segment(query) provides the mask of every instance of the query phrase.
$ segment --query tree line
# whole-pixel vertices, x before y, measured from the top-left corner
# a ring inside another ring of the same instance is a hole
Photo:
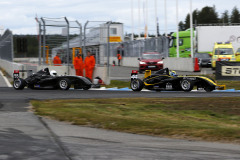
[[[222,13],[218,14],[220,13],[216,12],[216,7],[214,6],[212,7],[206,6],[200,10],[196,9],[192,12],[193,19],[193,23],[194,25],[205,24],[214,24],[212,25],[221,24],[226,25],[240,23],[240,13],[237,7],[236,6],[234,7],[233,8],[230,14],[228,10],[226,10]],[[187,14],[187,15],[184,22],[182,21],[179,22],[179,30],[182,31],[187,29],[190,28],[190,14]]]

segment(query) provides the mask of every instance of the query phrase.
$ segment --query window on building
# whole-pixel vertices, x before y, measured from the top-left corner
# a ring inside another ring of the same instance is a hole
[[[117,28],[110,28],[110,34],[112,34],[116,35],[117,33]]]

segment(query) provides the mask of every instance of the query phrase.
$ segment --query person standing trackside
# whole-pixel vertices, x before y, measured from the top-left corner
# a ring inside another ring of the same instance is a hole
[[[61,66],[62,63],[60,58],[60,54],[58,53],[57,53],[53,60],[54,67],[55,66]]]
[[[120,63],[122,58],[120,53],[118,52],[117,56],[118,60],[118,66],[120,66]]]
[[[77,76],[83,76],[83,70],[84,66],[82,58],[79,52],[76,57],[74,59],[74,66],[76,73]]]
[[[95,65],[95,59],[93,55],[92,56],[90,51],[88,51],[87,54],[87,56],[84,61],[85,76],[86,77],[92,80],[93,72]]]

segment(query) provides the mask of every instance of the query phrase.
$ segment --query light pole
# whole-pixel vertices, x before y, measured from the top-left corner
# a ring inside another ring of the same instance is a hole
[[[165,18],[165,35],[167,38],[167,29],[168,31],[167,26],[167,5],[166,0],[164,0],[164,4]]]
[[[132,28],[132,34],[131,39],[134,40],[134,24],[133,20],[134,22],[133,9],[133,0],[131,0],[131,14]]]
[[[192,0],[190,0],[190,25],[191,39],[191,57],[193,57],[193,23],[192,10]]]
[[[157,11],[157,0],[155,0],[155,17],[156,31],[156,36],[154,37],[158,37],[158,24]]]
[[[176,41],[177,45],[176,43],[177,47],[177,58],[179,58],[179,35],[178,22],[178,0],[176,0],[176,27],[177,31],[176,34],[177,32],[176,36],[177,40],[176,38],[177,42]]]
[[[141,26],[140,22],[141,24],[140,13],[140,0],[138,0],[138,20],[139,34],[138,36],[140,39],[141,35]]]

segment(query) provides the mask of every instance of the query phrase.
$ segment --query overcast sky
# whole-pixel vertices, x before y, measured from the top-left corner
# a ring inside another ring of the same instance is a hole
[[[35,19],[36,15],[39,17],[49,17],[51,18],[66,17],[71,20],[77,20],[83,25],[87,20],[92,21],[110,21],[108,20],[124,23],[124,32],[131,32],[131,0],[0,0],[0,28],[8,29],[12,30],[14,34],[37,34],[37,27]],[[199,10],[205,6],[211,6],[215,5],[218,13],[221,14],[226,10],[228,10],[230,14],[233,7],[237,6],[239,10],[239,0],[192,0],[193,9],[199,9]],[[167,0],[167,12],[168,32],[176,31],[176,0]],[[148,24],[149,32],[155,33],[155,0],[148,0]],[[164,25],[165,21],[164,16],[164,0],[157,0],[157,9],[160,27],[160,33],[162,34],[165,30]],[[189,12],[189,0],[178,0],[179,6],[179,21],[184,21],[187,13]],[[134,4],[134,28],[136,34],[139,30],[138,19],[138,0],[133,0]],[[143,33],[144,24],[143,7],[147,0],[140,0],[141,9],[140,10],[141,14],[140,16],[141,22],[140,28]]]

